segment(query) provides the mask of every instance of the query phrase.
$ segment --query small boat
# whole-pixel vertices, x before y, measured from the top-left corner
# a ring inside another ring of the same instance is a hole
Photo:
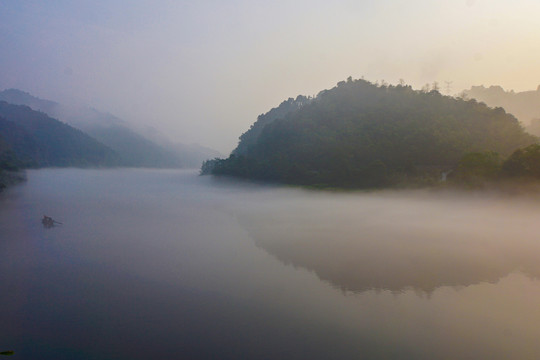
[[[51,228],[55,226],[56,224],[60,224],[61,225],[62,223],[55,220],[48,216],[44,215],[41,221],[44,227],[47,228]]]

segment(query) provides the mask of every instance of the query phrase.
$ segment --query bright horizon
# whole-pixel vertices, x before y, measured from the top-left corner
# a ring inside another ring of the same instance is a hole
[[[173,1],[131,1],[128,6],[117,0],[100,3],[91,1],[23,1],[0,1],[0,89],[17,88],[42,98],[67,103],[80,103],[111,113],[136,124],[155,127],[175,141],[205,145],[227,153],[236,146],[239,135],[247,130],[257,117],[287,98],[299,95],[313,95],[349,77],[397,84],[400,78],[415,88],[437,81],[446,94],[445,81],[451,81],[451,95],[477,85],[500,85],[506,90],[523,91],[536,89],[540,83],[540,21],[540,3],[532,0],[489,0],[338,1],[330,3],[322,1],[270,2],[255,1],[201,2]]]

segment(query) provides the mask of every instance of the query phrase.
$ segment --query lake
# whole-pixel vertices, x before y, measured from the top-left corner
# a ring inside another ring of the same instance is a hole
[[[333,192],[264,185],[198,176],[196,171],[128,169],[103,170],[51,169],[28,171],[28,181],[0,194],[0,350],[15,350],[14,359],[204,359],[536,359],[540,357],[540,199],[536,196],[422,191]],[[39,221],[45,213],[63,224],[46,230]]]

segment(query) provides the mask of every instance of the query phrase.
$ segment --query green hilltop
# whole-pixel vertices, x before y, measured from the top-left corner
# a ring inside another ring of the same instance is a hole
[[[204,162],[201,174],[228,175],[251,179],[302,185],[362,188],[395,186],[403,184],[425,184],[439,181],[442,175],[457,169],[463,156],[470,153],[494,153],[506,158],[517,149],[536,143],[538,138],[525,132],[517,119],[502,108],[491,108],[474,100],[467,100],[442,95],[437,91],[417,91],[406,85],[377,85],[367,81],[348,78],[329,90],[322,91],[314,98],[299,97],[285,101],[279,106],[260,116],[248,131],[241,136],[238,146],[227,159],[216,159]]]

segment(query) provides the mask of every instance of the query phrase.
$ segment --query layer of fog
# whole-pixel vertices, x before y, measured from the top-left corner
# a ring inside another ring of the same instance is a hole
[[[241,201],[235,210],[238,220],[258,245],[285,263],[311,270],[320,278],[344,290],[357,292],[372,289],[400,291],[410,288],[430,292],[441,286],[464,286],[486,282],[496,282],[516,270],[540,279],[540,266],[537,255],[540,250],[538,239],[538,219],[540,215],[540,198],[531,199],[525,195],[496,194],[484,192],[404,191],[343,194],[282,190],[282,196],[268,198],[261,196],[251,201]]]
[[[0,286],[10,290],[0,293],[1,337],[27,358],[71,358],[60,350],[82,350],[98,359],[105,348],[111,357],[135,359],[153,357],[174,358],[174,354],[197,358],[236,358],[240,355],[253,358],[412,358],[523,358],[540,352],[537,336],[540,316],[536,299],[540,296],[535,230],[540,208],[539,197],[472,192],[462,193],[418,191],[339,193],[270,186],[199,176],[194,172],[183,171],[47,169],[29,172],[29,182],[10,189],[0,197],[0,249],[4,258],[0,264]],[[44,230],[39,220],[44,213],[64,223],[60,226]]]

